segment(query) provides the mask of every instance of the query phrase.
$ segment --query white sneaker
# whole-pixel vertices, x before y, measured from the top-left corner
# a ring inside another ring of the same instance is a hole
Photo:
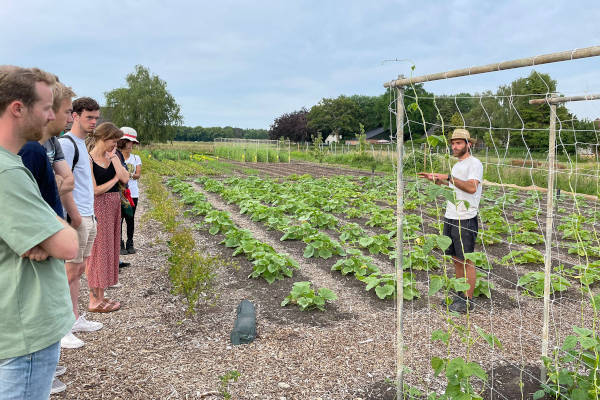
[[[70,330],[61,340],[61,347],[64,348],[68,348],[73,349],[83,347],[84,343],[81,339],[77,338]]]
[[[84,315],[80,315],[74,324],[71,330],[73,332],[91,332],[100,330],[103,326],[103,324],[99,322],[91,321],[87,320]]]
[[[54,375],[54,377],[57,377],[62,375],[66,372],[66,368],[65,366],[57,365]]]
[[[50,395],[51,394],[59,393],[65,391],[67,387],[66,384],[65,384],[56,378],[53,379]]]

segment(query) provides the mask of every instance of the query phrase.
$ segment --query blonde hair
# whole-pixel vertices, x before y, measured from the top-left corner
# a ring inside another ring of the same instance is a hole
[[[62,103],[66,99],[72,99],[76,95],[72,89],[72,88],[67,86],[60,82],[59,83],[57,78],[57,82],[53,88],[53,103],[52,108],[55,113],[58,112]]]

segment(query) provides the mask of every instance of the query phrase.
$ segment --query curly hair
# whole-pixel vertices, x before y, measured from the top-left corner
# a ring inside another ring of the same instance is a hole
[[[81,115],[83,111],[95,111],[100,110],[99,104],[93,99],[89,97],[82,97],[73,101],[73,111],[79,115]]]

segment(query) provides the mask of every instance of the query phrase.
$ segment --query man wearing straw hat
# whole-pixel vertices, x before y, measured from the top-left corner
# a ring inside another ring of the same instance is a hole
[[[453,299],[453,303],[449,306],[449,310],[464,313],[474,308],[472,298],[476,282],[476,272],[473,262],[465,259],[464,254],[474,252],[478,228],[478,208],[482,192],[483,170],[482,162],[470,154],[470,149],[475,140],[470,137],[469,131],[465,129],[455,129],[451,137],[452,154],[460,160],[452,167],[451,174],[431,173],[422,172],[417,175],[440,185],[448,185],[455,190],[455,202],[447,202],[444,224],[444,234],[452,239],[452,243],[444,253],[452,257],[457,278],[465,278],[470,287],[465,293],[458,293]]]

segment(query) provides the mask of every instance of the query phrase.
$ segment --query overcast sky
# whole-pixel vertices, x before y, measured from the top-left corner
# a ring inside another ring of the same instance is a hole
[[[402,74],[411,75],[410,65],[415,65],[414,76],[578,48],[600,45],[600,3],[596,0],[574,1],[537,0],[519,1],[373,1],[355,0],[331,1],[177,1],[137,0],[65,2],[56,1],[2,0],[0,11],[0,63],[39,67],[55,73],[81,96],[92,96],[104,104],[104,92],[125,85],[125,76],[141,63],[167,82],[170,91],[182,108],[185,124],[191,126],[233,126],[245,128],[267,128],[278,115],[316,104],[321,98],[355,94],[378,95],[384,92],[382,84]],[[600,57],[536,67],[536,71],[548,73],[559,82],[558,90],[568,95],[600,93]],[[498,86],[529,74],[530,69],[521,69],[428,83],[424,88],[437,94],[495,90]],[[600,117],[600,101],[568,106],[580,117]]]

